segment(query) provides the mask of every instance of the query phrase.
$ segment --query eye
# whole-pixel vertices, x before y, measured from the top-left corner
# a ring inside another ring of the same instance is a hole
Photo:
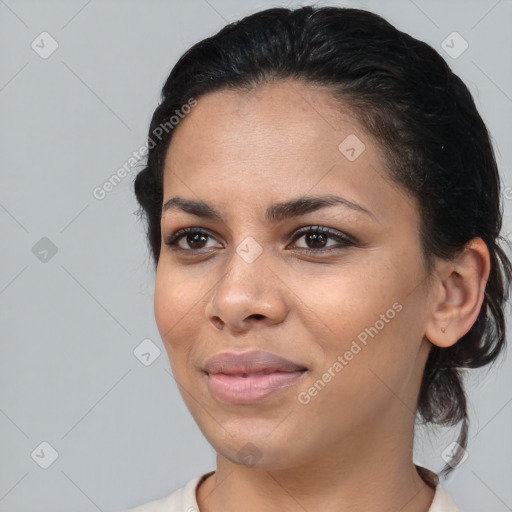
[[[202,245],[209,238],[214,238],[209,233],[199,228],[191,227],[181,229],[172,234],[165,243],[173,249],[193,252],[201,249],[208,248]],[[187,244],[189,248],[184,247],[180,245],[181,239]]]
[[[310,244],[313,246],[305,247],[294,247],[302,252],[313,253],[319,253],[342,249],[351,246],[356,245],[357,241],[352,237],[343,233],[320,226],[309,226],[301,229],[293,234],[292,242],[296,242],[300,238],[304,237],[306,244]],[[191,253],[197,252],[203,249],[213,248],[203,244],[214,237],[209,232],[197,227],[189,227],[178,230],[169,237],[165,243],[174,250],[184,251]],[[338,242],[332,246],[327,245],[329,239]]]
[[[301,229],[294,234],[293,241],[295,241],[303,237],[306,243],[312,245],[312,247],[298,247],[303,251],[310,253],[319,253],[342,249],[346,247],[356,245],[356,241],[352,237],[337,231],[332,230],[328,228],[320,226],[310,226]],[[339,244],[334,244],[334,246],[326,246],[329,239],[336,241]]]

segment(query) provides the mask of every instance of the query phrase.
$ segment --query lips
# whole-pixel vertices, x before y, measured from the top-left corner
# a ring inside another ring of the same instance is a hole
[[[268,374],[278,372],[294,372],[306,370],[308,369],[304,366],[293,362],[278,355],[262,351],[253,350],[240,353],[232,352],[225,352],[218,354],[207,360],[204,366],[204,371],[208,374],[246,375]]]
[[[205,384],[212,396],[220,402],[230,405],[246,405],[257,404],[273,396],[289,391],[301,381],[307,373],[307,368],[275,354],[254,350],[241,353],[227,352],[218,354],[206,361],[204,369]]]

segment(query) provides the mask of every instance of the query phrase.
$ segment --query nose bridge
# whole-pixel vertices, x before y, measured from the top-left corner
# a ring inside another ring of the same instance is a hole
[[[226,267],[226,271],[219,284],[221,286],[226,283],[229,286],[234,285],[240,287],[237,292],[243,294],[244,292],[253,294],[256,289],[260,289],[264,282],[263,278],[268,264],[267,252],[263,247],[252,235],[248,235],[235,245]]]
[[[236,213],[238,225],[232,232],[232,253],[226,267],[236,272],[248,273],[249,277],[256,268],[262,273],[265,267],[268,263],[268,257],[269,250],[268,246],[264,247],[265,244],[269,242],[265,227],[257,216],[250,212],[260,209],[254,208]]]
[[[263,242],[259,242],[251,235],[247,235],[236,247],[236,252],[239,257],[248,265],[252,265],[258,260],[260,260],[260,265],[265,258],[261,258],[264,251]]]
[[[225,271],[216,284],[205,312],[212,323],[218,327],[219,319],[234,330],[242,330],[245,319],[251,317],[259,319],[263,317],[270,319],[274,322],[279,322],[286,309],[279,289],[275,287],[275,280],[271,279],[269,273],[269,254],[259,242],[251,235],[247,235],[235,246],[226,265]]]

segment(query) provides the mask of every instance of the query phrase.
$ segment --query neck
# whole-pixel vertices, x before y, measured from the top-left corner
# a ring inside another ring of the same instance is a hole
[[[428,471],[420,470],[421,476],[412,461],[412,441],[404,448],[403,435],[388,435],[381,430],[379,436],[370,436],[370,432],[359,432],[360,443],[355,444],[353,439],[338,450],[332,450],[302,466],[282,469],[264,469],[237,464],[217,454],[217,470],[197,488],[197,499],[200,512],[237,512],[242,509],[247,512],[266,511],[270,512],[287,511],[321,510],[325,512],[354,512],[362,510],[369,512],[428,512],[433,499],[435,481],[428,482]]]

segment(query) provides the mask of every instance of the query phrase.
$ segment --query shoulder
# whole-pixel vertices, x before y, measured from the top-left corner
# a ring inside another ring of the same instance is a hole
[[[446,489],[444,489],[439,483],[436,487],[434,498],[430,508],[429,508],[428,512],[461,512]]]
[[[196,489],[197,485],[214,471],[211,471],[193,479],[188,482],[183,486],[177,489],[170,494],[135,507],[136,508],[125,509],[119,512],[188,512],[192,510],[198,511],[198,507],[196,497]]]

